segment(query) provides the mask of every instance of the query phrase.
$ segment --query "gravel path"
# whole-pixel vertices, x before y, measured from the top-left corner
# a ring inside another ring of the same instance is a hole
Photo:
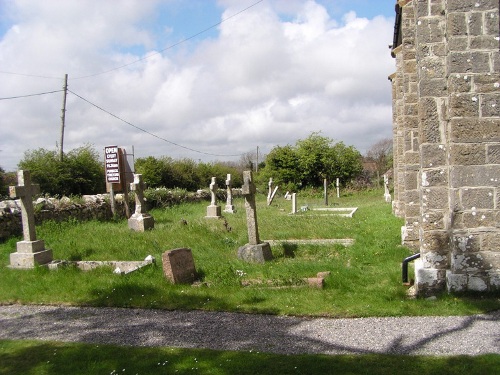
[[[103,343],[133,346],[167,346],[189,348],[209,348],[219,350],[233,350],[269,352],[285,354],[313,353],[336,354],[353,354],[376,353],[419,355],[476,355],[490,353],[500,354],[500,310],[489,314],[460,317],[412,317],[390,318],[336,319],[321,318],[317,319],[219,312],[148,310],[141,309],[9,305],[0,307],[0,339],[34,339],[70,342]]]

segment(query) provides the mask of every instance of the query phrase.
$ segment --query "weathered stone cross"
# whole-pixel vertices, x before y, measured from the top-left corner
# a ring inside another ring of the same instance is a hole
[[[23,232],[24,241],[35,241],[36,239],[35,221],[33,203],[33,195],[40,193],[40,186],[36,184],[31,183],[30,171],[20,170],[18,172],[18,185],[9,187],[10,198],[14,198],[19,197],[21,201],[21,213]]]
[[[131,190],[135,192],[135,213],[137,214],[141,214],[146,213],[145,209],[144,208],[144,192],[145,186],[143,181],[142,174],[134,174],[134,181],[130,185]]]
[[[249,245],[256,245],[260,243],[257,220],[257,215],[255,201],[255,195],[256,189],[252,179],[252,171],[243,171],[243,180],[242,193],[245,198],[245,203],[247,223]]]
[[[256,189],[252,177],[252,171],[243,171],[243,180],[242,193],[245,198],[245,202],[248,236],[248,243],[238,249],[238,258],[245,261],[262,263],[273,259],[273,257],[269,243],[260,241],[257,220],[257,216],[255,198]]]
[[[36,240],[35,219],[33,204],[33,195],[38,194],[40,190],[39,185],[31,183],[30,172],[23,170],[18,170],[18,186],[9,186],[9,194],[11,198],[19,197],[21,201],[21,214],[24,240],[16,243],[16,252],[10,254],[10,267],[15,268],[33,268],[36,264],[43,265],[51,262],[53,258],[51,249],[45,249],[44,240]]]

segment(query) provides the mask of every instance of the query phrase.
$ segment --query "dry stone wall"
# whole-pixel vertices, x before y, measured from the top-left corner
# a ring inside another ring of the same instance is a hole
[[[446,288],[450,291],[491,291],[500,289],[500,146],[499,0],[399,0],[401,20],[398,28],[401,44],[393,46],[392,53],[396,60],[396,72],[391,76],[393,97],[395,196],[393,212],[406,220],[403,229],[403,243],[422,255],[416,266],[416,286],[420,294],[431,294]]]

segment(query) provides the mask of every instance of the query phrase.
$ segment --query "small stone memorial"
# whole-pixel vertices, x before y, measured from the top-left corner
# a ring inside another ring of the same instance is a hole
[[[197,276],[194,261],[191,250],[187,248],[179,248],[177,249],[169,250],[163,253],[162,256],[163,269],[165,277],[175,284],[190,284],[194,282]]]
[[[130,189],[135,192],[135,212],[128,220],[128,227],[134,231],[143,232],[154,228],[154,219],[151,215],[147,213],[145,209],[144,198],[144,185],[143,180],[141,174],[134,174],[134,182],[130,184]]]
[[[245,199],[245,203],[247,223],[248,235],[249,242],[238,249],[238,258],[248,262],[264,263],[265,261],[272,260],[273,257],[269,243],[260,241],[258,229],[255,196],[256,189],[252,177],[252,171],[243,171],[243,179],[244,183],[242,187],[242,193]]]
[[[21,214],[24,240],[16,243],[16,252],[10,254],[10,268],[33,268],[37,265],[44,265],[50,263],[53,259],[52,250],[45,249],[44,241],[36,239],[35,221],[33,203],[33,195],[40,193],[40,185],[31,183],[30,172],[26,170],[18,170],[18,185],[9,187],[10,198],[20,197],[21,203]]]
[[[390,203],[392,202],[392,198],[389,189],[389,178],[387,174],[385,174],[383,175],[384,179],[384,196],[385,202]]]
[[[234,213],[236,212],[235,208],[233,204],[232,191],[232,185],[231,174],[227,174],[226,184],[227,194],[226,205],[224,211],[225,212],[230,213]]]
[[[290,213],[294,214],[297,213],[297,202],[296,193],[292,193],[291,197],[292,203],[292,212]]]
[[[211,197],[211,203],[207,208],[207,213],[206,218],[220,218],[221,216],[221,207],[217,205],[217,199],[216,194],[218,187],[216,180],[216,177],[212,177],[211,183],[209,189],[210,187]]]

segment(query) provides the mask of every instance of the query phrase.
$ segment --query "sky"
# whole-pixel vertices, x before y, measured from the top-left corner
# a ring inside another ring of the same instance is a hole
[[[26,151],[39,149],[60,150],[64,76],[68,73],[68,80],[63,147],[64,153],[89,144],[101,153],[106,146],[122,146],[136,158],[149,156],[193,159],[197,161],[238,161],[246,154],[259,152],[260,160],[276,146],[292,145],[316,132],[333,140],[354,147],[363,155],[379,140],[392,137],[391,87],[387,77],[395,71],[395,63],[390,54],[394,22],[394,0],[38,0],[0,0],[0,168],[13,172]]]

